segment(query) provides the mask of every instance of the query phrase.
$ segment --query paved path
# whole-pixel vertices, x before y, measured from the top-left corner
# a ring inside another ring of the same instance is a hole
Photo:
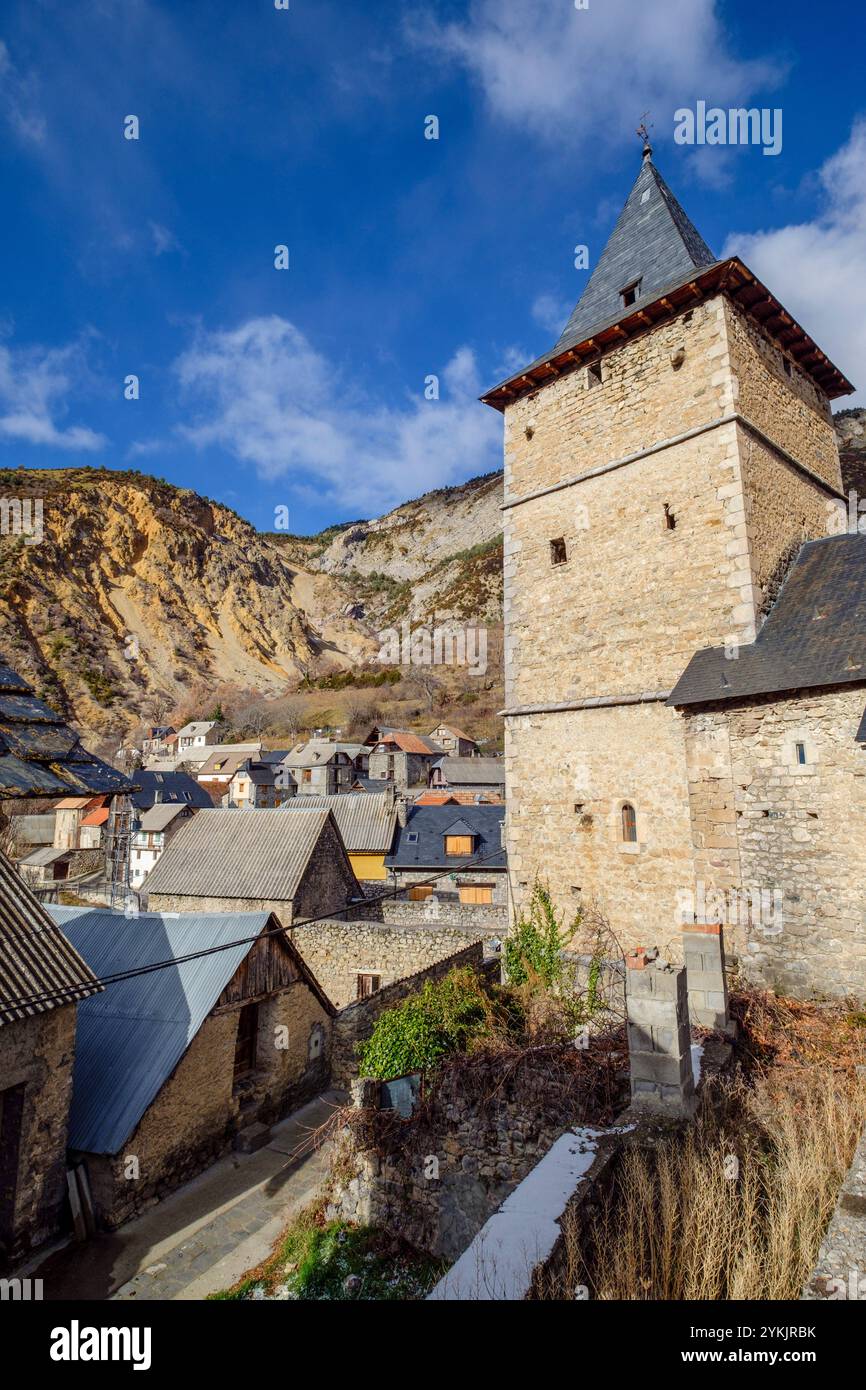
[[[118,1231],[99,1235],[83,1245],[73,1244],[48,1257],[34,1272],[43,1279],[46,1300],[80,1299],[99,1300],[201,1299],[227,1287],[266,1257],[292,1214],[307,1205],[317,1194],[328,1168],[327,1148],[298,1154],[311,1134],[345,1098],[342,1092],[328,1091],[273,1128],[271,1143],[254,1154],[229,1154],[197,1178]]]

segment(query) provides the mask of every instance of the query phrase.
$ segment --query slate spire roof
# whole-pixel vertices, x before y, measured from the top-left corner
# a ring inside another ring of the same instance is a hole
[[[622,291],[639,281],[634,307],[653,300],[661,292],[695,270],[715,264],[716,259],[645,151],[642,165],[625,205],[585,289],[554,349],[560,351],[586,339],[605,324],[621,316],[624,308]]]

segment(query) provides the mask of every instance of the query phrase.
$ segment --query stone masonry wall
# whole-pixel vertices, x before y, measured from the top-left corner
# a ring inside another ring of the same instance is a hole
[[[735,920],[726,926],[726,939],[734,938],[744,972],[755,982],[798,995],[866,996],[866,836],[862,833],[866,811],[866,750],[854,740],[866,699],[862,685],[723,706],[684,716],[689,756],[690,796],[695,829],[695,866],[706,896],[718,888]],[[798,765],[795,744],[804,743],[807,763]],[[781,913],[774,908],[774,894],[781,905]]]
[[[483,962],[483,946],[479,940],[436,961],[406,977],[392,982],[372,995],[349,1004],[340,1010],[333,1020],[331,1077],[333,1087],[345,1087],[358,1075],[357,1045],[369,1038],[380,1015],[410,995],[418,993],[425,981],[443,979],[452,969],[468,966],[480,968]],[[299,949],[304,953],[303,944],[299,942]]]
[[[692,886],[692,841],[682,726],[676,713],[660,703],[523,716],[507,721],[506,752],[510,791],[508,807],[509,869],[516,911],[528,901],[536,873],[549,884],[557,908],[571,918],[580,906],[598,908],[607,918],[625,948],[646,943],[647,930],[669,959],[679,958],[679,890]],[[637,844],[622,843],[622,802],[629,801],[636,810]]]
[[[75,1043],[76,1008],[73,1004],[0,1027],[0,1090],[25,1085],[16,1173],[11,1173],[3,1162],[3,1179],[15,1190],[7,1231],[0,1231],[0,1268],[5,1257],[11,1262],[56,1235],[60,1228],[66,1193],[66,1149]],[[6,1123],[13,1122],[10,1099]]]
[[[292,933],[292,940],[331,1001],[340,1009],[357,999],[357,977],[361,972],[380,975],[382,987],[386,987],[452,956],[477,940],[477,932],[438,925],[406,927],[354,921],[348,922],[330,921],[297,927]]]
[[[304,982],[299,982],[260,1004],[257,1063],[254,1075],[235,1086],[233,1075],[239,1008],[213,1014],[206,1020],[177,1067],[117,1156],[87,1156],[87,1165],[94,1202],[100,1224],[111,1229],[143,1211],[210,1165],[229,1148],[235,1132],[258,1119],[269,1125],[327,1086],[329,1063],[327,1040],[331,1020]],[[317,1058],[310,1058],[310,1035],[317,1026],[324,1032],[326,1044]],[[288,1046],[277,1048],[277,1026],[288,1028]],[[132,1158],[137,1159],[137,1176],[127,1176]]]

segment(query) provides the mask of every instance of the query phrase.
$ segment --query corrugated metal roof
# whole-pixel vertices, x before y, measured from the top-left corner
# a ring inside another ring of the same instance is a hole
[[[350,852],[387,853],[393,844],[396,810],[391,792],[361,792],[319,796],[310,795],[286,801],[280,809],[289,812],[307,808],[311,803],[315,808],[331,809],[345,847]]]
[[[435,765],[441,772],[448,784],[488,786],[498,787],[505,785],[505,764],[504,759],[489,757],[443,757]]]
[[[336,745],[323,740],[310,740],[305,744],[300,745],[284,758],[285,765],[291,768],[296,767],[300,768],[325,766],[344,751]],[[343,756],[348,757],[344,752]]]
[[[22,864],[33,866],[47,866],[66,856],[71,855],[74,851],[68,848],[64,849],[47,846],[36,850],[21,860]]]
[[[242,939],[254,937],[264,929],[271,916],[267,912],[218,914],[144,914],[133,918],[101,909],[50,906],[50,912],[88,963],[104,977],[240,940],[241,945],[130,979],[112,983],[104,993],[79,1005],[68,1146],[92,1153],[117,1154],[172,1072],[254,943]]]
[[[171,803],[160,803],[148,809],[140,816],[139,828],[144,832],[156,832],[164,830],[174,819],[191,811],[188,806]]]
[[[283,808],[248,811],[218,808],[201,810],[177,832],[146,879],[146,893],[220,898],[290,901],[294,896],[330,813],[322,808],[298,810],[295,815],[285,816]]]
[[[866,534],[843,534],[804,544],[754,642],[740,647],[703,649],[695,654],[668,699],[668,705],[680,706],[740,699],[757,695],[866,682]]]
[[[7,859],[0,853],[0,1026],[14,1022],[87,997],[102,989],[97,979]],[[50,997],[44,1002],[22,1006],[13,1004],[13,1000],[38,993],[47,993]]]

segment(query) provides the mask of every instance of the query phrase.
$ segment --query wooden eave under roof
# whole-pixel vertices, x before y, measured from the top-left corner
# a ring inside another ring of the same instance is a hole
[[[733,257],[700,270],[668,289],[655,300],[602,326],[586,339],[563,350],[540,359],[482,396],[481,401],[501,411],[511,402],[553,379],[589,362],[595,361],[605,352],[718,293],[723,293],[746,314],[757,322],[802,371],[808,375],[830,400],[852,393],[855,388],[790,314],[739,258]]]

